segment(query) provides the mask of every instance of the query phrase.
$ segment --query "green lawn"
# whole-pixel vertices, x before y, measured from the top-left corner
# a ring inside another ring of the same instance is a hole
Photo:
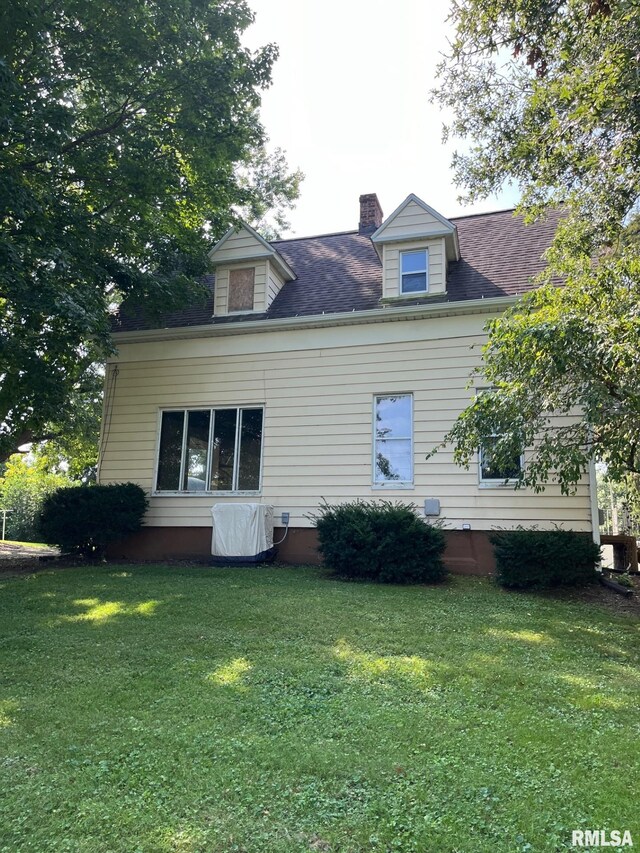
[[[109,567],[66,570],[0,580],[0,851],[79,851],[83,853],[169,851],[272,853],[303,851],[400,851],[420,853],[509,853],[570,850],[572,828],[629,829],[640,845],[639,793],[640,677],[640,623],[593,606],[501,591],[484,580],[456,578],[441,587],[393,587],[335,582],[314,569],[210,569],[199,567]]]

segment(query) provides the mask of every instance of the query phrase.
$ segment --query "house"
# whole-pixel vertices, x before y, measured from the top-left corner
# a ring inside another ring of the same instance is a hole
[[[143,532],[118,545],[117,554],[136,558],[193,557],[210,554],[212,504],[220,502],[262,502],[274,507],[277,540],[283,532],[282,514],[289,514],[290,527],[279,557],[292,563],[317,561],[315,531],[309,518],[323,499],[331,503],[363,498],[407,501],[445,520],[447,541],[446,561],[454,571],[487,572],[494,562],[487,534],[493,528],[535,525],[596,532],[595,479],[585,478],[574,496],[563,496],[554,485],[541,494],[513,487],[514,469],[498,471],[482,455],[468,471],[454,465],[450,448],[426,459],[476,391],[467,384],[479,359],[485,324],[531,288],[556,225],[553,219],[526,227],[510,210],[448,219],[411,194],[385,221],[376,194],[361,196],[358,230],[312,237],[268,242],[247,225],[230,230],[211,251],[210,300],[165,318],[153,328],[140,315],[121,314],[113,335],[118,353],[108,364],[99,472],[100,482],[136,481],[150,493],[150,506]]]

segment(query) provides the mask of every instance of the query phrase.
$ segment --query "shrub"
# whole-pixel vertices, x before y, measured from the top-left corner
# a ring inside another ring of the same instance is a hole
[[[500,585],[510,588],[535,588],[539,589],[556,586],[580,586],[596,580],[596,566],[600,560],[600,549],[592,540],[590,534],[558,529],[549,531],[519,528],[511,531],[502,530],[492,533],[490,537],[494,547],[496,562],[496,580]]]
[[[7,515],[6,526],[6,539],[33,542],[38,541],[38,519],[42,504],[46,496],[59,488],[73,485],[68,477],[62,472],[50,469],[46,458],[37,454],[31,454],[27,457],[21,453],[10,456],[4,468],[4,473],[0,480],[0,507],[10,511]]]
[[[59,546],[63,553],[78,553],[86,555],[103,555],[108,544],[138,530],[141,526],[148,502],[143,489],[134,483],[92,485],[59,489],[44,500],[40,516],[40,535],[46,543]]]
[[[322,504],[317,515],[312,517],[318,532],[319,546],[325,565],[338,575],[347,578],[372,580],[389,583],[420,583],[441,581],[446,573],[442,558],[445,546],[444,535],[440,527],[428,524],[416,515],[415,507],[381,501],[377,502],[357,501],[340,505]]]

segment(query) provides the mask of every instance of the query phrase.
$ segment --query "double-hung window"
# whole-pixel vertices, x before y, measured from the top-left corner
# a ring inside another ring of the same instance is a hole
[[[400,252],[400,294],[426,293],[428,290],[428,249],[405,251]]]
[[[502,461],[499,465],[494,459],[494,447],[501,437],[501,433],[497,432],[484,439],[478,450],[478,457],[479,479],[480,485],[491,486],[506,486],[513,485],[514,481],[520,476],[524,462],[522,452],[517,452],[509,459]],[[491,389],[478,389],[478,397]]]
[[[260,486],[263,426],[263,409],[256,407],[162,411],[161,416],[160,434],[155,492],[259,492]]]
[[[413,399],[411,394],[379,395],[374,398],[374,460],[373,464],[374,474],[373,480],[374,486],[399,488],[411,486],[413,482]]]

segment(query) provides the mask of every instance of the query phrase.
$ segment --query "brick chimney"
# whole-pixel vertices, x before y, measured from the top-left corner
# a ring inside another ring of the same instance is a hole
[[[361,195],[359,198],[360,210],[359,233],[365,235],[370,235],[382,224],[383,218],[382,210],[378,199],[375,193]]]

